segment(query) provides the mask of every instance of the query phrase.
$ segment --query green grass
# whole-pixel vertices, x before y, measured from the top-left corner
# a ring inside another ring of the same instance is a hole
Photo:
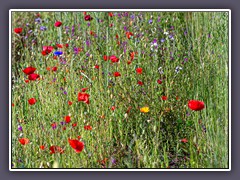
[[[109,17],[107,12],[88,12],[93,18],[89,27],[82,12],[40,12],[43,23],[35,23],[35,13],[19,12],[12,12],[12,29],[22,26],[24,35],[30,30],[34,30],[26,39],[22,39],[12,31],[12,101],[15,105],[12,109],[12,162],[15,168],[52,168],[54,162],[58,162],[58,167],[63,168],[205,168],[228,168],[229,155],[228,144],[229,137],[228,130],[228,83],[229,79],[228,68],[228,12],[130,12],[128,17]],[[69,48],[63,48],[66,64],[60,64],[58,59],[54,59],[52,54],[45,56],[41,54],[42,46],[54,45],[58,43],[69,44]],[[21,71],[30,65],[37,68],[36,72],[45,79],[27,83],[23,82],[28,77]],[[84,150],[78,154],[72,149],[68,142],[68,138],[76,139],[78,135],[85,144]],[[201,111],[192,112],[187,105],[190,98],[204,101],[206,108]],[[86,92],[90,95],[90,105],[77,101],[78,92],[84,87],[90,87]],[[24,146],[19,143],[20,132],[17,128],[19,123],[23,129],[23,137],[28,138],[31,143]],[[102,60],[104,55],[116,55],[120,59],[119,63],[112,64],[108,61]],[[144,33],[142,37],[127,39],[123,26],[127,26],[129,31],[137,34]],[[63,154],[56,153],[51,155],[49,148],[53,144],[65,149]],[[71,123],[66,125],[66,130],[59,124],[66,115],[71,115]],[[159,47],[157,52],[151,52],[151,43],[154,39],[158,40]],[[82,47],[85,49],[77,55],[73,54],[73,47]],[[131,64],[126,63],[130,59],[129,52],[138,52]],[[139,108],[147,105],[150,109],[149,113],[141,113]],[[37,99],[37,103],[31,107],[27,100],[33,97]],[[117,78],[107,74],[119,71],[122,76]],[[58,66],[57,72],[50,72],[45,68]],[[56,19],[63,23],[59,29],[54,26]],[[170,39],[164,32],[174,33],[174,41]],[[93,127],[92,131],[83,130],[87,123]],[[144,68],[141,75],[136,74],[136,67]],[[125,49],[117,44],[118,40],[122,43],[127,42]],[[59,123],[54,131],[50,125],[54,122]],[[179,73],[174,72],[177,65],[183,68]],[[39,31],[40,26],[47,26],[47,31]],[[89,35],[90,30],[95,32],[98,37]],[[39,145],[46,145],[46,150],[40,150]],[[158,72],[159,66],[164,70],[163,75]],[[85,40],[91,40],[91,46],[86,45]],[[129,17],[132,13],[136,14],[133,21]],[[75,26],[74,36],[71,35],[72,26]],[[101,66],[99,70],[92,68],[97,64]],[[136,84],[139,80],[143,82],[143,87]],[[182,138],[187,138],[187,143],[180,142]],[[165,101],[161,100],[162,95],[169,98]],[[74,105],[68,106],[67,101],[72,101]],[[65,26],[69,26],[69,34],[65,30]],[[126,115],[126,111],[131,106],[130,113]],[[157,79],[162,79],[162,84],[157,83]],[[105,165],[99,163],[106,158]],[[63,94],[62,88],[67,91],[67,95]],[[115,111],[110,110],[112,106],[116,106]],[[76,127],[72,128],[72,123],[77,123]],[[152,16],[153,24],[148,22]],[[104,22],[98,23],[97,18]],[[159,42],[163,37],[165,42]],[[18,121],[24,119],[24,124]],[[189,59],[183,64],[185,58]],[[117,41],[116,34],[120,37]],[[112,159],[117,160],[112,164]],[[112,28],[108,25],[113,23]],[[37,44],[32,43],[33,39]],[[55,77],[55,82],[51,83]]]

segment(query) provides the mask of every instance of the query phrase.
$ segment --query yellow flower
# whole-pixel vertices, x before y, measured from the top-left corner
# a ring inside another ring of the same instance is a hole
[[[149,107],[142,107],[141,109],[140,107],[140,111],[144,113],[150,112],[149,111]]]

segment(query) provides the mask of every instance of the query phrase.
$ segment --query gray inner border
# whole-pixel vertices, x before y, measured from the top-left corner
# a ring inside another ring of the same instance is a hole
[[[237,11],[237,0],[215,0],[209,1],[205,0],[194,2],[191,0],[182,0],[179,4],[179,0],[171,0],[159,3],[160,0],[150,0],[146,1],[142,0],[142,2],[134,0],[130,1],[124,0],[115,3],[109,0],[102,2],[91,0],[79,2],[81,1],[68,0],[67,3],[62,5],[59,1],[53,0],[46,2],[42,5],[42,1],[34,1],[34,4],[29,4],[32,2],[25,0],[20,1],[14,0],[9,0],[1,3],[0,20],[2,27],[0,32],[2,47],[1,45],[0,51],[2,56],[3,62],[0,67],[2,73],[0,77],[2,84],[0,88],[0,93],[2,96],[1,100],[0,113],[5,116],[1,119],[2,125],[0,126],[1,130],[2,138],[0,138],[1,149],[0,150],[0,173],[1,177],[10,178],[8,177],[17,176],[14,174],[18,173],[17,177],[21,179],[26,179],[27,177],[32,178],[32,177],[22,172],[9,172],[8,167],[8,139],[9,135],[8,128],[8,123],[9,115],[8,117],[9,108],[8,95],[9,91],[8,86],[8,79],[9,74],[8,70],[9,62],[7,64],[9,48],[8,47],[8,19],[9,9],[33,9],[44,8],[48,9],[50,8],[71,9],[82,8],[80,9],[88,8],[95,9],[104,8],[119,9],[123,8],[128,9],[145,9],[143,8],[152,9],[156,8],[161,9],[211,9],[232,9],[232,38],[232,48],[237,47],[234,43],[239,42],[235,38],[239,39],[238,34],[236,33],[239,27],[239,21],[235,18],[240,15]],[[232,98],[232,107],[236,112],[235,114],[232,114],[232,132],[232,143],[232,172],[205,172],[209,178],[224,179],[229,178],[228,175],[232,179],[239,179],[236,177],[240,174],[237,170],[236,163],[239,158],[237,152],[240,152],[239,144],[239,140],[234,141],[234,137],[238,137],[239,133],[236,129],[239,125],[239,121],[234,121],[236,115],[237,118],[238,97],[237,90],[239,90],[238,84],[231,83],[233,90],[231,91],[232,95],[236,94],[236,97]],[[70,175],[80,178],[94,178],[92,179],[107,178],[122,179],[125,174],[127,173],[126,177],[133,177],[145,179],[147,175],[141,175],[140,172],[114,172],[120,175],[112,175],[113,172],[83,172],[81,176],[72,174]],[[184,172],[189,174],[185,175],[179,174],[183,172],[165,172],[160,177],[169,179],[178,178],[186,179],[187,178],[202,179],[206,175],[198,176],[193,175],[201,172]],[[237,75],[237,63],[240,63],[233,57],[237,57],[237,51],[232,51],[232,81]],[[144,172],[152,177],[157,176],[157,172]],[[26,172],[29,173],[43,173],[46,178],[49,174],[46,175],[47,172]],[[64,175],[60,175],[63,177],[57,177],[55,175],[51,177],[62,179],[67,177]],[[102,173],[107,173],[107,175],[97,175]],[[41,179],[44,177],[36,177]],[[176,173],[179,175],[174,175]]]

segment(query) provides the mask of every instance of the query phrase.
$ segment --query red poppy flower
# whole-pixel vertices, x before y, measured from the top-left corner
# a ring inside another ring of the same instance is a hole
[[[105,55],[103,57],[105,61],[109,60],[109,57]]]
[[[90,31],[90,35],[95,36],[96,34],[92,31]]]
[[[66,123],[69,123],[71,121],[71,117],[69,116],[65,116],[65,118],[64,118]]]
[[[99,65],[95,65],[95,69],[99,69]]]
[[[116,35],[116,39],[120,38],[119,37],[117,33]]]
[[[57,44],[55,45],[59,48],[63,48],[63,45],[61,44]]]
[[[57,71],[57,67],[54,67],[53,66],[52,71],[56,72]]]
[[[142,81],[138,81],[138,83],[141,87],[144,83]]]
[[[114,111],[116,108],[115,106],[112,106],[111,109],[112,110]]]
[[[25,83],[29,83],[29,82],[28,78],[26,81],[25,79]]]
[[[119,57],[118,59],[115,55],[111,55],[113,56],[110,56],[110,60],[114,63],[118,62],[119,61]]]
[[[53,48],[52,46],[43,46],[43,51],[41,52],[43,56],[47,55],[52,52]]]
[[[83,127],[85,128],[83,129],[88,130],[92,130],[92,126],[88,125],[87,125]]]
[[[45,148],[44,144],[43,146],[42,144],[40,147],[41,150],[44,150]]]
[[[63,130],[66,130],[66,127],[64,125]]]
[[[189,141],[185,138],[181,140],[181,142],[186,143]]]
[[[131,54],[130,52],[131,62],[133,60],[135,55],[133,51]]]
[[[23,71],[26,75],[28,75],[33,74],[36,69],[36,68],[30,66],[30,67],[25,68]]]
[[[73,123],[72,126],[72,127],[76,127],[77,125],[77,123]]]
[[[131,32],[126,32],[126,35],[129,40],[133,35],[133,33]]]
[[[168,99],[167,96],[162,96],[162,100],[167,100]]]
[[[157,82],[158,84],[162,84],[162,80],[158,79]]]
[[[136,68],[137,75],[138,74],[142,74],[142,68]]]
[[[55,122],[51,124],[52,128],[52,129],[56,129],[57,125],[57,123]]]
[[[19,142],[23,145],[25,145],[29,143],[30,142],[28,138],[22,138],[18,140],[20,141]]]
[[[122,75],[118,72],[114,72],[114,76],[117,77],[121,76]]]
[[[79,141],[81,138],[81,136],[76,137],[78,138]]]
[[[58,21],[56,21],[54,25],[56,27],[60,27],[62,24],[62,22]]]
[[[53,51],[51,50],[55,49],[51,46],[43,46],[43,51],[45,51],[49,53]]]
[[[127,62],[128,65],[132,63],[131,59],[130,61],[129,59]]]
[[[196,100],[190,100],[188,103],[188,107],[193,110],[195,111],[199,111],[203,109],[204,109],[205,105],[204,106],[204,102]]]
[[[82,101],[86,103],[87,104],[89,104],[89,99],[90,95],[85,93],[79,92],[78,95],[78,101]]]
[[[28,75],[28,79],[31,80],[35,80],[40,77],[38,74],[33,74],[35,73]]]
[[[60,154],[64,153],[64,151],[61,147],[53,145],[54,146],[52,146],[49,148],[51,152],[49,153],[51,154],[60,153]]]
[[[88,12],[83,12],[84,15],[88,14],[86,13]]]
[[[87,88],[82,88],[81,91],[84,92],[89,89]]]
[[[111,17],[113,17],[113,13],[111,12],[110,12],[107,14]]]
[[[68,101],[68,105],[72,105],[72,102],[70,101]]]
[[[12,105],[13,108],[15,106],[13,102]]]
[[[112,27],[114,25],[112,23],[108,26]]]
[[[84,19],[86,20],[84,21],[91,21],[93,18],[89,15],[85,15]]]
[[[57,56],[53,56],[53,59],[57,59]]]
[[[28,101],[30,105],[33,105],[38,101],[34,98],[29,99]]]
[[[14,31],[15,33],[20,34],[21,33],[23,29],[21,28],[15,28]]]
[[[69,46],[69,44],[65,44],[65,47],[68,48]]]
[[[80,153],[84,148],[84,143],[78,140],[76,140],[68,139],[68,141],[70,145],[75,151],[76,153]]]

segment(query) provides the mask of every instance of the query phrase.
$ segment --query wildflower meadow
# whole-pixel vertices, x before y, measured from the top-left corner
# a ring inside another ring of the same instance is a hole
[[[52,12],[41,11],[30,12],[12,11],[10,31],[11,55],[11,140],[11,169],[30,168],[35,168],[126,169],[148,168],[152,169],[185,168],[214,168],[225,169],[229,168],[229,32],[229,12],[200,12],[122,11]]]

